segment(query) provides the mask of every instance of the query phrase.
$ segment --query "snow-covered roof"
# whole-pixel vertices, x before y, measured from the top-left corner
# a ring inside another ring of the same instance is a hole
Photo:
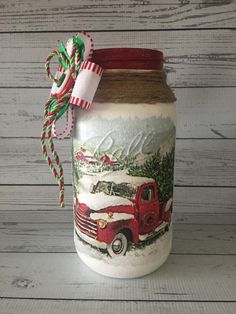
[[[117,184],[124,183],[129,183],[137,186],[145,183],[154,182],[154,179],[145,177],[132,176],[127,174],[127,170],[122,170],[120,171],[112,171],[114,172],[106,171],[104,172],[99,175],[99,181],[113,182]]]

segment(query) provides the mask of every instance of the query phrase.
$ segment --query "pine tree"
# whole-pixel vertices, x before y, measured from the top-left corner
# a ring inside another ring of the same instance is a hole
[[[154,179],[158,186],[159,195],[159,199],[162,204],[172,197],[173,191],[173,180],[174,158],[174,147],[170,152],[166,153],[163,157],[160,153],[160,149],[149,159],[142,165],[133,164],[129,166],[128,174],[134,176],[140,176],[152,178]]]

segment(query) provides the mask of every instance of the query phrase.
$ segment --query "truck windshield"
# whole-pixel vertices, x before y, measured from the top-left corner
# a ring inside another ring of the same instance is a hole
[[[117,184],[113,182],[101,181],[99,181],[96,187],[95,193],[103,192],[108,195],[113,195],[122,197],[127,198],[135,198],[136,194],[136,188],[135,186],[130,184],[131,183],[121,183]]]

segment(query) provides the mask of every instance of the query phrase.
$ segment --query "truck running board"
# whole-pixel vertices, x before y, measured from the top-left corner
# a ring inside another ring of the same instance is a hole
[[[139,239],[141,242],[151,239],[155,238],[155,239],[162,235],[169,230],[169,224],[170,226],[169,222],[164,222],[156,228],[153,232],[147,234],[141,235],[139,235]]]

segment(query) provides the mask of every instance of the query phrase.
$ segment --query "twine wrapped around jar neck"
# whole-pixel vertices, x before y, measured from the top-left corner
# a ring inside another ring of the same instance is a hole
[[[103,75],[98,88],[96,94],[94,98],[94,102],[99,102],[128,103],[132,104],[141,103],[151,104],[160,103],[170,103],[176,101],[175,95],[166,82],[166,74],[164,71],[152,70],[139,70],[117,69],[113,70],[109,69],[110,70],[104,70]]]

